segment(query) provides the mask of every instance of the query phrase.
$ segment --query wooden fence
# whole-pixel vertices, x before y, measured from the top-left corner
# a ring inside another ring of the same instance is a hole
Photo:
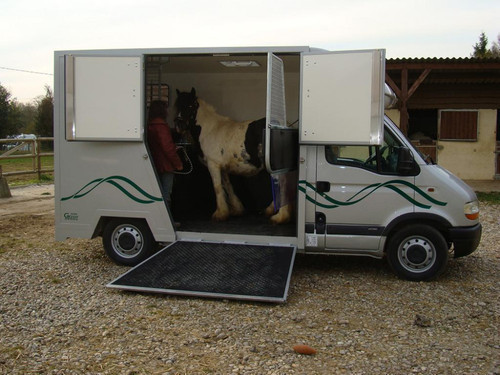
[[[35,139],[0,139],[0,164],[3,160],[14,159],[28,158],[32,159],[32,169],[23,171],[19,171],[3,172],[3,176],[8,176],[28,174],[37,174],[39,181],[41,178],[41,174],[44,173],[53,172],[55,168],[42,169],[42,165],[41,158],[47,156],[54,156],[54,152],[42,152],[42,142],[54,142],[54,137],[40,137]]]

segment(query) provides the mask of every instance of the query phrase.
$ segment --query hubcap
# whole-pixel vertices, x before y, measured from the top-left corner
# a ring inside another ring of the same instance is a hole
[[[424,237],[411,237],[403,241],[398,252],[398,257],[401,265],[410,272],[423,272],[431,268],[435,262],[436,258],[436,252],[432,243]]]
[[[112,243],[114,251],[124,258],[131,258],[137,255],[142,249],[143,243],[142,234],[135,226],[127,224],[116,227],[112,236]]]

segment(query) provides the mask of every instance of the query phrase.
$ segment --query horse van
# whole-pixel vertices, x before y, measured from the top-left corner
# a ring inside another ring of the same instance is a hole
[[[394,102],[394,95],[385,83],[385,50],[329,51],[307,47],[257,47],[249,48],[197,48],[55,51],[55,206],[56,240],[102,237],[104,250],[115,263],[134,267],[108,285],[112,288],[173,294],[284,302],[296,253],[367,256],[386,260],[399,277],[411,280],[430,280],[444,271],[450,257],[467,256],[477,248],[481,235],[478,200],[474,192],[463,182],[419,152],[383,111]],[[168,108],[168,122],[185,169],[175,174],[170,206],[167,202],[147,141],[147,110],[153,101],[163,101]]]

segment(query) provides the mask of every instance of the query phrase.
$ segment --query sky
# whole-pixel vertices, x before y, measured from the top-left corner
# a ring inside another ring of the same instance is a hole
[[[334,51],[363,49],[384,48],[388,58],[437,57],[469,57],[481,32],[485,32],[490,42],[497,41],[500,30],[500,1],[492,0],[300,0],[125,0],[2,0],[0,7],[0,82],[18,102],[28,103],[45,94],[45,86],[53,87],[54,51],[92,49],[193,47],[282,46],[310,46]]]

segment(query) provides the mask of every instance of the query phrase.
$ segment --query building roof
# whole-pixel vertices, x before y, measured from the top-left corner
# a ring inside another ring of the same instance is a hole
[[[424,64],[422,63],[431,64],[442,64],[440,65],[448,64],[453,65],[462,64],[460,65],[469,64],[500,64],[500,58],[439,58],[433,57],[435,58],[403,58],[387,59],[387,63],[394,64]]]
[[[386,80],[397,94],[399,99],[411,108],[500,108],[500,58],[398,58],[386,60]]]

